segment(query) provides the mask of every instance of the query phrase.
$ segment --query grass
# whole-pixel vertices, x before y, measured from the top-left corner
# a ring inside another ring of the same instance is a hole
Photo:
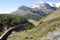
[[[52,32],[57,29],[60,29],[60,11],[59,10],[55,12],[40,20],[42,21],[38,22],[30,20],[32,23],[36,25],[37,26],[29,30],[27,30],[20,32],[16,32],[14,36],[14,34],[11,34],[8,38],[8,40],[39,40],[48,34]]]
[[[31,19],[28,21],[32,23],[36,26],[39,24],[39,21],[36,21]]]
[[[44,22],[40,24],[36,27],[32,28],[32,29],[20,32],[17,32],[15,35],[11,34],[8,38],[8,40],[39,40],[43,37],[47,35],[48,33],[60,28],[60,18],[59,21],[56,17],[56,19]]]

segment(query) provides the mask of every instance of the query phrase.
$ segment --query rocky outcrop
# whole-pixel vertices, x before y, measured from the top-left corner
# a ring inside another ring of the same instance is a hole
[[[58,30],[56,30],[48,34],[48,35],[41,39],[42,40],[60,40],[60,29]]]

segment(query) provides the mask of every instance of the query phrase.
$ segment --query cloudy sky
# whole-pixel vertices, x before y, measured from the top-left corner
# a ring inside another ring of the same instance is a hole
[[[29,6],[33,6],[31,5],[37,2],[43,2],[41,1],[46,2],[51,2],[56,3],[60,2],[60,0],[0,0],[0,13],[9,13],[15,10],[18,10],[16,9],[22,5],[25,5],[31,7]]]

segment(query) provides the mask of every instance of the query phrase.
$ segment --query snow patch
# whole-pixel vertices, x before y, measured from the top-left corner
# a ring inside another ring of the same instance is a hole
[[[57,7],[57,9],[60,5],[60,2],[56,3],[48,2],[38,2],[34,4],[30,7],[33,8],[41,8],[39,7],[46,5],[44,4],[48,4],[53,7]]]

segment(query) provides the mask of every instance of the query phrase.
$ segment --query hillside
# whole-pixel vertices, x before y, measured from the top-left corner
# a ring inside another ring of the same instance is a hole
[[[44,38],[42,37],[44,37],[48,34],[56,30],[59,30],[60,28],[60,9],[51,14],[46,17],[45,17],[41,19],[39,24],[35,27],[29,30],[24,31],[15,33],[16,34],[11,34],[8,38],[8,40],[53,40],[49,38],[42,39]]]
[[[56,11],[48,16],[44,19],[42,20],[45,21],[51,20],[59,17],[60,17],[60,9],[57,10],[59,11]]]

